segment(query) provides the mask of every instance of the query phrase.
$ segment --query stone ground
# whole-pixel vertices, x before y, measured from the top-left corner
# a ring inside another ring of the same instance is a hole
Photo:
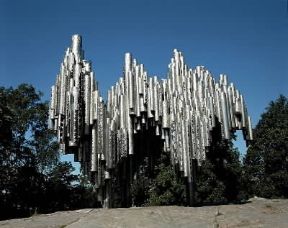
[[[271,227],[275,228],[282,227],[288,228],[288,200],[281,200],[279,199],[269,200],[261,198],[252,198],[248,203],[239,205],[203,206],[205,207],[181,207],[177,206],[132,208],[104,209],[84,209],[73,211],[65,211],[34,216],[29,218],[15,219],[0,221],[0,227],[10,227],[17,228],[24,227],[35,228],[54,227],[65,228],[63,227],[71,228],[82,227],[80,228],[93,227],[99,227],[103,228],[114,227],[158,227],[168,228],[171,227],[209,227],[213,228],[236,227]]]

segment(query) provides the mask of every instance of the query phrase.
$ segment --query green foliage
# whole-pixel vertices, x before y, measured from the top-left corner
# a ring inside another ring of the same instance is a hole
[[[203,163],[201,167],[199,167],[199,173],[197,176],[197,184],[196,201],[198,205],[205,204],[214,204],[225,203],[228,201],[227,200],[224,196],[225,186],[222,180],[221,181],[217,175],[216,177],[215,171],[214,173],[215,168],[213,164],[208,160]]]
[[[185,202],[185,187],[184,183],[181,178],[178,178],[172,165],[170,164],[169,155],[165,153],[162,153],[161,157],[157,159],[156,164],[152,172],[148,171],[147,159],[140,167],[140,172],[136,180],[133,182],[131,190],[133,204],[136,206],[149,206],[172,205],[183,205]]]
[[[16,89],[0,87],[0,212],[1,210],[0,218],[7,218],[32,215],[35,211],[42,212],[49,212],[71,208],[77,208],[85,202],[95,202],[93,192],[89,189],[80,185],[75,185],[79,181],[77,176],[72,174],[73,168],[71,163],[63,162],[59,162],[59,154],[57,145],[54,134],[48,127],[47,123],[48,117],[48,103],[40,101],[42,94],[36,91],[33,86],[25,84],[20,84]]]
[[[12,170],[8,167],[15,167],[25,165],[36,165],[39,170],[44,172],[44,170],[58,161],[59,154],[54,152],[58,149],[55,141],[53,141],[54,135],[48,128],[47,124],[48,114],[48,102],[41,102],[41,93],[36,91],[33,86],[25,84],[20,84],[17,89],[9,88],[8,89],[1,87],[0,90],[0,132],[1,168]]]
[[[151,206],[168,205],[183,205],[185,202],[185,186],[181,179],[177,177],[174,168],[170,165],[164,162],[159,164],[156,168],[156,176],[153,180],[148,191],[148,196],[147,205]]]
[[[37,192],[41,192],[43,186],[41,182],[43,178],[37,169],[37,153],[32,149],[30,144],[34,139],[32,135],[34,131],[38,129],[37,125],[34,128],[34,122],[37,122],[40,117],[35,114],[41,104],[40,100],[41,94],[38,92],[30,85],[22,84],[16,89],[11,88],[7,89],[2,87],[0,89],[0,169],[0,204],[2,208],[1,211],[8,214],[12,211],[17,209],[20,214],[23,213],[19,211],[27,211],[31,207],[35,206],[37,197]]]
[[[281,95],[276,101],[272,101],[266,109],[266,112],[262,114],[261,118],[254,131],[254,137],[255,139],[250,147],[244,160],[245,174],[246,177],[245,182],[249,196],[255,195],[263,197],[288,197],[288,100],[285,96]]]
[[[94,206],[95,200],[93,189],[78,184],[79,180],[79,176],[72,173],[75,169],[70,162],[58,162],[53,168],[47,175],[47,179],[45,183],[46,197],[47,197],[44,201],[45,205],[44,207],[44,211],[47,212],[58,210],[77,209],[75,208]]]
[[[206,160],[203,163],[198,169],[196,184],[196,202],[199,204],[218,204],[222,203],[235,202],[241,200],[243,196],[240,196],[241,190],[241,177],[242,169],[241,164],[239,158],[239,153],[237,149],[233,148],[233,144],[232,141],[226,141],[222,139],[215,134],[214,137],[214,142],[210,150],[207,154]],[[219,138],[215,141],[216,136]],[[216,134],[220,133],[214,132]]]
[[[152,178],[151,173],[149,173],[148,162],[148,160],[147,157],[139,167],[138,171],[138,175],[135,175],[135,179],[136,178],[133,182],[131,186],[131,192],[132,202],[133,206],[142,206],[146,204],[149,196],[148,197],[148,192],[151,184]]]

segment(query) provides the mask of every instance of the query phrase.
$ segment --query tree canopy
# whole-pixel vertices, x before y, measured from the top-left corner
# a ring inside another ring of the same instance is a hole
[[[78,182],[78,176],[72,173],[74,169],[70,162],[60,162],[59,157],[58,146],[53,131],[49,130],[47,122],[48,118],[48,102],[41,101],[42,94],[35,89],[32,85],[22,84],[15,88],[8,88],[0,87],[0,212],[1,210],[0,218],[5,218],[32,215],[35,211],[42,212],[49,212],[53,211],[79,207],[81,200],[78,199],[83,197],[86,190],[79,185],[74,185]]]
[[[271,198],[272,197],[288,197],[288,101],[287,97],[280,95],[279,98],[271,102],[262,115],[260,120],[253,131],[255,140],[249,148],[244,160],[244,167],[246,179],[246,185],[248,193],[250,196],[254,195]]]

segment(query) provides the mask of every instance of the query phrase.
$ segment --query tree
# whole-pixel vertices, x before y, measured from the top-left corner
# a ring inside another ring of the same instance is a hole
[[[241,178],[242,168],[241,163],[239,159],[239,151],[233,147],[233,140],[236,139],[234,133],[231,140],[224,140],[221,135],[221,127],[219,121],[216,126],[212,132],[212,142],[211,146],[206,154],[206,159],[201,165],[198,169],[196,177],[196,202],[198,205],[207,204],[219,204],[231,202],[236,202],[242,199],[241,186]]]
[[[20,84],[16,89],[0,87],[0,206],[0,210],[4,212],[1,216],[6,217],[13,215],[19,216],[28,215],[30,211],[39,207],[39,202],[43,194],[45,177],[43,173],[38,171],[42,171],[47,167],[58,159],[58,155],[53,139],[53,134],[48,129],[47,123],[48,103],[40,101],[42,94],[36,91],[33,86],[25,84]]]
[[[143,164],[140,167],[140,171],[137,179],[133,181],[132,188],[132,197],[133,205],[138,206],[149,206],[172,205],[184,205],[186,202],[185,189],[185,185],[183,180],[180,176],[176,174],[176,170],[170,163],[170,158],[168,153],[162,152],[160,157],[156,159],[155,167],[151,170],[149,170],[148,159],[144,160]]]
[[[264,113],[262,114],[260,119],[253,132],[255,140],[249,149],[244,160],[244,164],[246,180],[246,186],[250,196],[256,195],[258,196],[271,198],[272,197],[288,197],[288,101],[287,97],[280,95],[279,98],[271,102]]]
[[[0,212],[0,219],[7,218],[28,216],[35,212],[52,212],[56,210],[73,209],[84,207],[94,206],[96,201],[93,189],[79,184],[79,177],[73,174],[74,169],[70,162],[59,162],[59,152],[54,132],[48,129],[48,102],[41,101],[42,94],[35,89],[32,85],[22,84],[15,88],[8,88],[0,87]]]
[[[41,102],[41,93],[36,91],[32,85],[22,84],[15,89],[11,88],[6,89],[1,86],[0,91],[0,145],[2,160],[1,168],[6,163],[7,168],[15,166],[21,166],[27,163],[37,163],[39,169],[42,170],[57,161],[59,157],[59,153],[55,153],[57,150],[56,143],[53,141],[54,135],[48,128],[47,122],[48,116],[48,102]]]
[[[45,207],[47,211],[47,209],[51,211],[60,210],[71,209],[70,206],[71,197],[73,190],[74,185],[78,179],[78,176],[71,173],[75,170],[75,169],[70,162],[58,162],[48,174],[47,172],[46,191],[46,197],[47,195],[46,201],[47,205]]]
[[[38,171],[43,174],[49,172],[54,166],[58,164],[60,154],[58,151],[58,143],[57,143],[54,131],[48,128],[48,102],[44,102],[38,104],[34,111],[35,113],[35,117],[31,125],[31,139],[29,143],[30,148],[36,156],[36,160]]]
[[[151,183],[153,178],[153,174],[149,170],[149,162],[147,157],[146,160],[145,158],[140,166],[139,164],[139,170],[137,178],[133,182],[131,186],[131,190],[132,204],[134,206],[144,206],[147,202],[149,196],[148,192],[151,187]]]
[[[151,206],[168,205],[185,205],[186,203],[185,186],[184,182],[182,178],[176,174],[174,167],[170,164],[170,160],[168,154],[163,153],[158,164],[155,168],[155,173],[156,173],[155,177],[151,182],[150,187],[149,185],[147,204],[145,204]]]

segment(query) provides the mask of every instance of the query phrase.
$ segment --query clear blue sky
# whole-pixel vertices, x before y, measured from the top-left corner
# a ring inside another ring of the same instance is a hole
[[[71,35],[77,33],[83,35],[83,45],[86,59],[92,60],[94,70],[102,93],[105,97],[107,91],[118,79],[122,71],[124,52],[131,52],[140,62],[144,64],[150,75],[157,75],[162,78],[166,77],[167,69],[174,48],[181,50],[189,66],[204,65],[218,78],[220,73],[226,73],[244,96],[254,126],[270,101],[278,97],[280,93],[288,96],[288,13],[287,0],[167,0],[128,0],[115,1],[109,0],[41,0],[0,0],[0,86],[15,86],[24,82],[32,84],[44,93],[44,99],[49,99],[51,86],[55,81],[65,50],[71,43]]]

